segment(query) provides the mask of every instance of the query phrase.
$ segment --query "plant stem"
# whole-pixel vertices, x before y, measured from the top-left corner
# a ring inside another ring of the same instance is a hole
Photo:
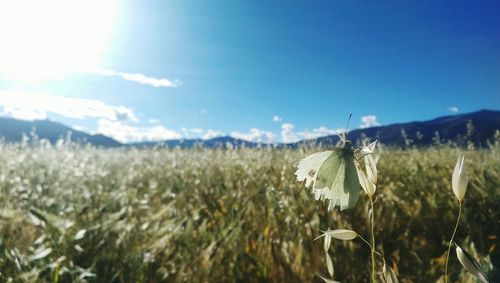
[[[371,279],[372,283],[375,283],[376,281],[375,266],[375,242],[374,223],[374,205],[373,200],[370,196],[370,201],[371,215],[370,219],[371,225],[371,265],[372,263]]]
[[[460,200],[459,201],[459,212],[455,227],[451,238],[449,242],[449,244],[446,257],[445,270],[444,279],[445,283],[449,282],[448,281],[448,264],[450,252],[453,240],[456,233],[461,215],[462,209],[462,204]]]
[[[367,244],[367,245],[371,250],[372,246],[372,245],[360,235],[358,233],[358,236],[363,242]],[[375,250],[375,253],[378,255],[383,258],[383,255],[379,252]]]

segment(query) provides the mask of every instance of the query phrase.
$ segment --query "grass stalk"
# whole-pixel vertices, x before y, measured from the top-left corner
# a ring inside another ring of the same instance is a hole
[[[357,236],[371,249],[372,249],[372,246],[370,242],[369,242],[360,235]],[[375,254],[376,254],[383,258],[383,255],[379,252],[375,250]]]
[[[452,244],[458,227],[461,216],[462,208],[462,204],[460,200],[459,201],[459,212],[454,230],[451,238],[449,242],[446,258],[445,267],[444,279],[445,283],[449,282],[448,281],[448,267],[449,257],[451,249]]]
[[[374,203],[372,198],[370,196],[371,215],[370,219],[371,225],[371,266],[372,264],[371,279],[372,283],[376,283],[375,263],[375,251],[376,253],[375,246],[375,240],[374,225],[375,227],[374,218]]]

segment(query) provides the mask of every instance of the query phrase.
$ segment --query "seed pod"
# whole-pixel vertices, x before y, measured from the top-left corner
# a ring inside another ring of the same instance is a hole
[[[386,283],[397,283],[399,282],[396,275],[390,266],[387,265],[384,260],[383,270],[382,274],[384,279]]]
[[[486,275],[482,270],[478,262],[469,253],[462,249],[457,245],[456,250],[457,257],[462,266],[474,276],[484,283],[489,283],[488,279]]]
[[[460,156],[457,161],[453,174],[452,179],[452,188],[455,195],[460,202],[463,201],[465,193],[467,188],[468,182],[468,177],[465,170],[464,163],[464,157]]]
[[[335,230],[331,230],[323,231],[323,234],[315,238],[314,240],[316,240],[322,237],[328,237],[326,236],[340,240],[351,240],[355,239],[358,235],[355,231],[346,229],[337,229]]]
[[[331,236],[329,235],[325,235],[324,244],[324,248],[325,252],[329,252],[328,251],[330,247],[331,241]]]
[[[331,277],[333,277],[334,271],[333,263],[331,258],[328,253],[325,253],[327,266],[328,271]]]

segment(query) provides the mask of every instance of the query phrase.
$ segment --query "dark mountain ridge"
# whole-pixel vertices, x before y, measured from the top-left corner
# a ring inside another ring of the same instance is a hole
[[[477,146],[486,146],[488,142],[494,139],[496,131],[500,131],[500,111],[488,110],[481,110],[476,112],[442,117],[426,121],[418,121],[406,123],[399,123],[383,126],[372,127],[363,129],[357,129],[349,132],[349,139],[355,142],[367,137],[371,140],[377,139],[383,144],[395,146],[404,146],[409,144],[417,146],[428,146],[437,143],[445,143],[450,141],[462,145],[468,141],[473,143]],[[337,143],[339,139],[337,135],[332,135],[312,140],[302,141],[295,143],[289,144],[290,148],[303,144],[311,144],[327,146],[331,146]]]
[[[385,145],[398,146],[406,146],[410,144],[416,146],[424,146],[451,141],[463,146],[471,142],[478,146],[484,146],[495,139],[496,132],[500,130],[500,111],[490,110],[483,110],[475,112],[441,117],[432,120],[393,124],[362,129],[357,129],[349,132],[349,139],[356,143],[365,138],[372,140],[376,139]],[[122,146],[133,147],[179,147],[183,148],[200,147],[205,147],[209,148],[234,146],[235,147],[268,147],[293,148],[304,145],[323,146],[327,147],[335,145],[339,140],[338,136],[334,135],[322,137],[311,140],[305,140],[293,143],[272,145],[252,142],[225,136],[206,140],[200,139],[186,139],[144,142],[123,144],[109,137],[98,134],[94,135],[73,129],[60,123],[47,120],[24,121],[11,118],[0,117],[0,137],[9,142],[17,142],[22,141],[23,137],[33,132],[41,139],[46,139],[53,143],[62,138],[69,136],[73,142],[90,144],[102,147],[118,147]]]
[[[14,119],[12,118],[0,117],[0,137],[9,142],[17,142],[22,141],[23,136],[28,136],[32,133],[36,134],[37,137],[41,139],[46,139],[55,144],[59,139],[66,138],[69,132],[72,141],[79,143],[89,143],[93,145],[105,147],[117,147],[123,145],[114,139],[113,139],[100,134],[93,135],[73,129],[60,123],[55,122],[48,120],[39,120],[29,121]]]

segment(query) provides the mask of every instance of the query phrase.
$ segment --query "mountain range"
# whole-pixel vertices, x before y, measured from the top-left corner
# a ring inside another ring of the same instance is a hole
[[[94,135],[73,129],[60,123],[48,120],[39,120],[29,121],[14,119],[12,118],[0,117],[0,138],[1,138],[8,142],[17,142],[22,141],[24,136],[29,136],[34,132],[39,139],[46,139],[53,143],[57,142],[60,138],[65,138],[70,132],[72,141],[80,143],[89,143],[96,146],[109,147],[118,147],[123,145],[121,143],[109,137],[99,134]]]
[[[475,112],[441,117],[426,121],[419,121],[404,123],[399,123],[350,131],[348,135],[349,139],[355,142],[367,138],[371,140],[379,140],[382,144],[394,146],[405,146],[409,145],[422,146],[428,146],[437,143],[444,143],[451,141],[463,146],[468,142],[472,142],[475,146],[486,146],[488,141],[492,141],[495,137],[496,132],[500,130],[500,111],[488,110],[483,110]],[[335,145],[339,140],[338,135],[322,137],[308,141],[302,141],[290,145],[311,144],[329,146]]]
[[[500,111],[492,110],[483,110],[475,112],[441,117],[432,120],[393,124],[353,130],[349,132],[349,139],[355,142],[367,138],[371,140],[377,139],[385,145],[400,146],[410,145],[423,146],[452,141],[464,146],[467,142],[472,142],[477,146],[484,146],[495,138],[496,131],[500,131]],[[187,139],[144,142],[128,144],[123,144],[109,137],[98,134],[93,135],[73,129],[60,123],[48,120],[41,120],[27,121],[4,117],[0,117],[0,137],[8,142],[20,142],[24,136],[28,136],[34,132],[38,138],[48,140],[53,143],[62,138],[69,137],[72,141],[80,143],[89,143],[95,146],[104,147],[117,147],[124,146],[147,147],[157,146],[180,147],[186,148],[198,146],[203,147],[210,147],[243,146],[248,147],[269,146],[294,148],[303,145],[331,146],[337,144],[339,140],[337,135],[326,136],[311,140],[306,140],[293,143],[271,145],[251,142],[227,136],[205,140],[199,139]]]

